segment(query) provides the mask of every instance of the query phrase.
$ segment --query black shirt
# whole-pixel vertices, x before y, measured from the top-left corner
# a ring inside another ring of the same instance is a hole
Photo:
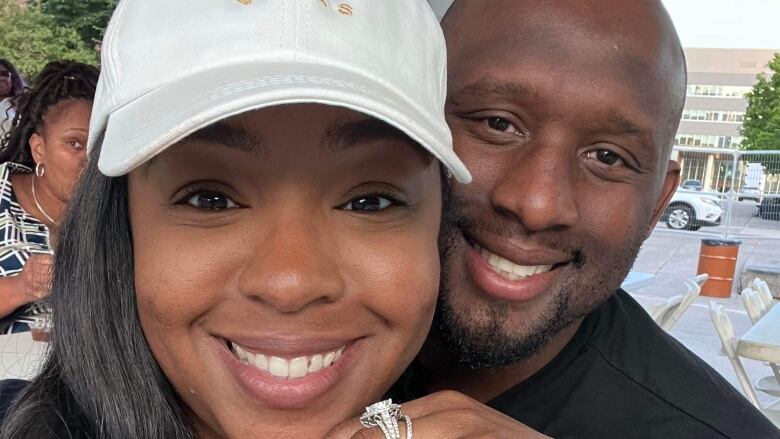
[[[648,438],[671,439],[703,439],[720,438],[743,439],[767,439],[780,438],[780,431],[712,368],[657,326],[637,302],[621,289],[605,303],[586,317],[572,340],[552,361],[535,374],[488,403],[490,407],[508,415],[536,430],[557,439],[641,439]],[[425,383],[429,382],[430,371],[424,371],[416,361],[387,395],[401,401],[415,399],[425,394]]]
[[[688,438],[780,438],[780,431],[713,369],[657,326],[640,306],[625,291],[619,291],[603,305],[586,317],[573,339],[553,361],[533,376],[490,402],[490,406],[554,438]]]

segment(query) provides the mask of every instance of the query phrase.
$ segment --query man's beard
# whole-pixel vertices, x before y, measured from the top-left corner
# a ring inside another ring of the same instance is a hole
[[[452,279],[460,277],[460,284],[467,288],[476,288],[468,281],[464,281],[464,273],[455,272],[462,269],[461,261],[451,257],[455,241],[461,239],[461,230],[471,230],[476,226],[465,213],[461,202],[450,192],[444,214],[440,244],[442,263],[442,278],[433,327],[453,361],[472,369],[495,368],[510,365],[532,357],[548,344],[553,337],[576,320],[585,316],[605,302],[618,287],[633,264],[645,236],[638,228],[626,231],[623,251],[610,254],[603,247],[593,246],[594,239],[589,239],[591,245],[585,244],[573,247],[555,238],[550,238],[549,246],[553,248],[565,248],[573,257],[567,269],[572,274],[553,290],[543,293],[541,297],[549,297],[543,308],[521,327],[512,327],[510,320],[511,309],[507,303],[483,296],[478,305],[465,310],[459,295],[474,293],[453,290]],[[487,229],[496,229],[495,225],[478,225]]]

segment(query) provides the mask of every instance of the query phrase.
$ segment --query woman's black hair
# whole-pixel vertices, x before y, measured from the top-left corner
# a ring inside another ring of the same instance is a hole
[[[94,98],[99,72],[96,67],[86,64],[69,61],[56,61],[47,64],[36,78],[31,89],[18,98],[16,111],[17,115],[13,121],[11,130],[1,139],[0,163],[11,161],[31,167],[35,166],[29,143],[30,137],[41,129],[45,117],[48,109],[60,102],[69,99],[82,99],[92,102]]]
[[[11,79],[12,87],[10,95],[11,98],[15,98],[21,95],[25,90],[26,86],[24,80],[21,75],[15,67],[9,60],[4,58],[0,58],[0,65],[7,69],[11,74]]]
[[[152,438],[169,439],[193,439],[184,405],[154,359],[143,334],[137,312],[134,282],[133,246],[128,214],[126,177],[110,178],[101,174],[97,168],[100,147],[94,150],[73,197],[62,230],[55,258],[50,300],[54,310],[51,349],[40,373],[19,396],[10,409],[0,432],[0,439],[44,439],[53,438],[126,439]]]

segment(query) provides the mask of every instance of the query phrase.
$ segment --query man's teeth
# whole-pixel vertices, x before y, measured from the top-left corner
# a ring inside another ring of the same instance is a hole
[[[475,245],[481,255],[488,263],[491,268],[498,273],[509,280],[514,281],[550,271],[553,265],[533,266],[524,266],[518,265],[485,249]]]
[[[303,356],[290,359],[250,352],[234,343],[230,343],[232,352],[242,363],[270,373],[271,375],[282,378],[301,378],[325,368],[329,367],[340,358],[345,348],[344,346],[336,350],[310,356]]]

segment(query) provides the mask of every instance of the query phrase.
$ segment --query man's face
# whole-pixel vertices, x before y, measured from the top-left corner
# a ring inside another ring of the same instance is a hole
[[[444,22],[449,49],[450,69],[447,114],[457,152],[475,176],[471,186],[454,185],[444,240],[445,254],[442,291],[437,316],[438,332],[459,360],[474,367],[502,366],[532,355],[560,330],[593,310],[617,289],[631,267],[641,244],[676,187],[677,167],[669,167],[667,145],[677,126],[674,114],[684,81],[678,53],[669,53],[672,44],[653,16],[635,23],[636,6],[587,7],[589,2],[520,2],[506,0],[462,1]]]

